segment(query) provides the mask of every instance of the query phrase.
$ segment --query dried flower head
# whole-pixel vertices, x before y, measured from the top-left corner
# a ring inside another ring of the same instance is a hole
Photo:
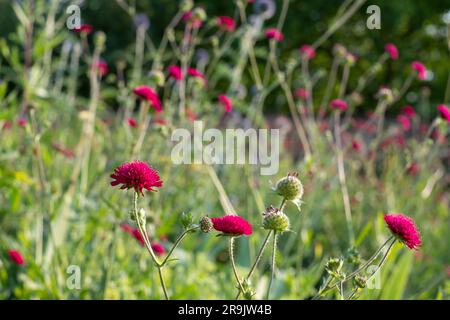
[[[128,189],[133,188],[135,192],[139,193],[143,195],[143,189],[155,192],[158,191],[154,188],[162,187],[163,183],[160,179],[158,172],[152,168],[144,162],[138,160],[136,161],[122,164],[122,165],[115,169],[113,174],[111,174],[111,178],[114,179],[111,183],[112,187],[121,184],[121,189]]]
[[[414,249],[418,248],[421,244],[421,240],[419,232],[413,220],[409,217],[402,214],[388,214],[383,217],[388,227],[394,235],[410,249]]]
[[[200,226],[200,230],[205,233],[209,233],[214,227],[212,221],[209,217],[205,216],[203,217],[202,217],[199,224]]]

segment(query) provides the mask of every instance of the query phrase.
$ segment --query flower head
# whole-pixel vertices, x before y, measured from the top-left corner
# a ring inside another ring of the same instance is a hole
[[[170,78],[172,78],[178,81],[178,80],[182,80],[183,76],[183,74],[180,67],[175,65],[172,65],[168,67],[167,70]]]
[[[164,255],[166,251],[163,245],[157,242],[155,242],[151,244],[151,246],[156,255]]]
[[[142,245],[140,246],[144,246],[145,244],[145,242],[141,234],[137,228],[134,228],[131,233],[134,238]]]
[[[86,35],[92,32],[94,28],[93,27],[92,25],[86,24],[81,24],[80,27],[72,29],[73,32],[82,34],[86,34]]]
[[[404,106],[401,110],[402,113],[407,116],[411,118],[415,116],[416,112],[415,114],[415,109],[411,106],[409,105],[405,105],[407,106]]]
[[[273,230],[279,232],[284,232],[288,230],[290,226],[290,222],[288,217],[281,211],[277,208],[269,207],[263,214],[263,223],[262,225],[264,229],[269,230]]]
[[[17,265],[22,265],[24,264],[24,260],[20,252],[16,250],[8,250],[8,254],[10,258],[10,260],[16,264]]]
[[[151,103],[153,107],[157,112],[161,112],[162,110],[162,105],[155,90],[154,89],[150,87],[145,85],[141,85],[133,89],[133,93],[140,97],[141,98]]]
[[[17,125],[21,127],[25,127],[27,124],[27,122],[26,117],[25,119],[22,115],[17,121]]]
[[[399,56],[398,50],[396,46],[395,45],[391,43],[387,43],[385,46],[385,51],[388,53],[392,60],[397,60]]]
[[[305,88],[299,88],[295,90],[295,96],[304,100],[307,100],[310,96],[309,91]]]
[[[212,223],[215,230],[220,231],[227,235],[235,236],[240,235],[252,235],[252,227],[248,221],[241,217],[236,215],[226,215],[226,216],[215,218],[211,218]]]
[[[103,77],[109,72],[109,68],[107,63],[105,60],[101,59],[95,63],[93,67],[97,69],[98,70],[98,74],[102,77]]]
[[[234,19],[228,16],[220,16],[218,17],[217,18],[217,23],[223,31],[231,31],[235,30],[235,23]]]
[[[143,189],[151,191],[156,192],[156,187],[162,187],[163,183],[160,179],[158,172],[149,166],[144,162],[138,160],[129,163],[125,163],[115,169],[113,174],[111,174],[111,178],[114,179],[111,183],[111,186],[115,186],[121,184],[121,189],[127,189],[134,188],[135,192],[143,194]]]
[[[134,118],[128,117],[126,121],[127,121],[128,125],[133,128],[136,128],[137,126],[137,122]]]
[[[402,214],[388,214],[384,216],[385,222],[392,233],[410,249],[415,249],[421,245],[421,241],[419,232],[413,220],[409,217]]]
[[[442,104],[438,106],[437,109],[443,118],[447,120],[447,122],[450,122],[450,108],[443,104]]]
[[[411,66],[413,70],[417,71],[418,75],[418,79],[423,80],[427,79],[426,78],[426,75],[427,71],[425,65],[419,61],[413,61],[411,65]]]
[[[397,116],[397,121],[402,127],[404,131],[409,131],[411,128],[411,123],[409,117],[405,115],[401,114]]]
[[[299,50],[301,55],[308,60],[309,60],[315,57],[316,53],[313,47],[309,45],[305,44],[306,45],[302,45]]]
[[[331,108],[338,110],[345,111],[348,107],[348,103],[341,99],[333,99],[330,104]]]
[[[278,29],[274,28],[270,28],[266,30],[265,35],[267,39],[273,39],[279,42],[283,41],[284,37],[283,35]]]
[[[277,194],[290,201],[296,201],[301,199],[303,195],[304,191],[303,186],[301,182],[298,178],[298,173],[294,172],[292,173],[288,173],[287,176],[279,180],[276,185],[274,190]]]
[[[228,113],[232,111],[232,105],[231,101],[226,95],[222,94],[218,96],[219,103],[220,102],[222,104],[226,112]]]
[[[189,69],[188,67],[187,73],[191,76],[198,78],[204,79],[205,77],[203,73],[198,70],[194,68],[190,67]]]

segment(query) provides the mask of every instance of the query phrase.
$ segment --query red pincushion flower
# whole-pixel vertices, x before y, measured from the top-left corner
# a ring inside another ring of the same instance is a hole
[[[413,70],[417,71],[418,75],[418,79],[423,80],[427,79],[426,78],[426,72],[427,74],[426,68],[424,64],[418,61],[413,61],[411,65],[413,69]]]
[[[227,31],[233,31],[235,28],[235,23],[234,19],[228,16],[220,16],[218,17],[217,18],[217,23],[221,28],[222,30]]]
[[[79,28],[75,28],[71,30],[76,33],[87,34],[91,33],[93,30],[94,29],[92,25],[86,24],[81,24]]]
[[[301,55],[307,59],[308,60],[309,60],[315,57],[316,53],[313,47],[309,45],[305,44],[299,50]]]
[[[440,112],[441,116],[447,120],[447,122],[450,122],[450,108],[443,104],[442,104],[437,107],[437,110]]]
[[[166,251],[165,250],[164,246],[162,244],[155,242],[156,243],[152,243],[151,246],[156,255],[161,255],[165,254]]]
[[[305,88],[297,88],[299,89],[295,90],[295,96],[300,98],[304,100],[308,99],[310,95],[308,90]]]
[[[398,50],[396,46],[395,45],[391,43],[387,43],[385,46],[385,51],[388,53],[392,60],[397,60],[399,56]]]
[[[185,23],[190,24],[191,27],[195,29],[197,29],[201,27],[202,25],[202,20],[196,17],[195,16],[192,11],[186,11],[188,12],[184,12],[182,16],[182,19]]]
[[[334,99],[336,100],[332,100],[330,104],[331,108],[336,109],[338,109],[342,111],[345,111],[348,107],[347,103],[344,100],[340,99]]]
[[[25,118],[21,117],[17,120],[17,125],[21,127],[25,127],[27,124],[27,120]]]
[[[218,98],[219,102],[223,105],[226,112],[228,113],[232,111],[232,105],[231,101],[226,95],[222,94],[218,96]]]
[[[421,245],[421,241],[419,232],[413,220],[409,217],[402,214],[388,214],[383,217],[388,227],[396,237],[404,243],[407,247],[411,249],[415,249]]]
[[[153,107],[157,112],[161,112],[162,110],[162,105],[155,90],[150,87],[145,85],[141,85],[133,89],[133,93],[145,100],[151,102],[151,103]]]
[[[284,37],[283,35],[278,29],[274,28],[270,28],[266,30],[265,34],[266,38],[271,39],[273,39],[279,42],[283,41]]]
[[[252,227],[248,221],[241,217],[236,215],[226,215],[226,216],[215,218],[211,218],[213,225],[214,229],[228,235],[252,235]]]
[[[94,67],[97,68],[98,72],[101,77],[103,77],[109,72],[109,68],[107,62],[105,60],[101,59],[96,63],[95,62]]]
[[[20,252],[16,250],[8,250],[8,254],[10,258],[11,261],[18,265],[22,265],[24,264],[24,260]]]
[[[180,67],[175,65],[172,65],[168,67],[167,70],[169,74],[169,77],[174,79],[177,80],[182,80],[183,76],[182,72]]]
[[[352,146],[353,150],[355,150],[357,152],[361,151],[361,143],[359,141],[355,140],[352,141]]]
[[[134,188],[135,192],[143,194],[143,189],[151,191],[156,192],[156,187],[162,187],[163,183],[160,179],[158,172],[149,166],[144,162],[138,160],[130,163],[125,163],[115,169],[113,174],[111,174],[111,178],[114,179],[111,183],[111,186],[122,184],[121,189],[127,189]]]
[[[140,246],[144,246],[145,244],[144,240],[138,229],[136,228],[137,229],[133,229],[132,234],[135,239],[142,245]]]
[[[411,123],[409,117],[401,114],[397,116],[397,121],[402,127],[404,131],[409,131],[411,128]]]
[[[403,107],[401,111],[402,113],[411,118],[415,116],[415,110],[412,106],[408,105],[407,105]]]
[[[134,118],[128,117],[126,120],[129,126],[133,128],[136,128],[137,126],[137,122]]]

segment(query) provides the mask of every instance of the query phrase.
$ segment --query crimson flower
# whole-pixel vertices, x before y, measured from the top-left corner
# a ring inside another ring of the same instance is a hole
[[[168,67],[167,70],[169,74],[169,77],[174,79],[178,81],[178,80],[182,80],[183,76],[182,72],[180,67],[175,65],[172,65]]]
[[[450,108],[443,104],[442,104],[438,106],[437,109],[441,115],[441,116],[447,120],[447,122],[450,122]]]
[[[134,118],[128,117],[127,120],[126,120],[129,126],[135,128],[137,127],[137,122]]]
[[[236,215],[226,215],[226,216],[215,218],[211,218],[212,223],[215,230],[220,231],[227,235],[237,236],[238,235],[252,235],[252,227],[248,221],[241,217]]]
[[[109,72],[109,68],[107,63],[105,60],[101,59],[95,63],[93,67],[96,68],[97,68],[98,71],[100,76],[103,77]]]
[[[157,112],[161,112],[162,110],[162,105],[155,90],[154,89],[150,87],[145,85],[141,85],[133,89],[133,93],[140,97],[141,98],[151,103],[153,107]]]
[[[228,113],[232,111],[232,105],[231,101],[226,95],[222,94],[218,96],[219,103],[220,102],[222,104],[224,108],[226,113]]]
[[[278,29],[274,28],[270,28],[266,30],[265,35],[267,39],[273,39],[279,42],[283,41],[284,37],[283,35]]]
[[[331,108],[336,109],[340,109],[338,110],[345,111],[348,107],[348,105],[344,100],[340,99],[333,99],[330,104]]]
[[[25,127],[27,123],[27,121],[24,117],[20,117],[17,121],[17,125],[21,127]]]
[[[305,88],[299,88],[295,90],[295,96],[300,98],[304,100],[308,99],[310,95],[308,90]]]
[[[361,143],[359,141],[355,140],[352,141],[352,146],[353,150],[356,150],[354,151],[359,152],[361,149]]]
[[[162,187],[163,183],[160,179],[158,172],[149,166],[144,162],[138,160],[129,163],[125,163],[115,169],[113,174],[111,174],[111,178],[114,179],[111,183],[111,186],[115,186],[121,184],[121,189],[128,189],[133,188],[135,192],[143,194],[143,189],[151,191],[156,192],[156,187]]]
[[[413,70],[417,71],[418,75],[418,79],[423,80],[427,79],[426,78],[426,73],[427,71],[425,65],[419,61],[413,61],[411,65]]]
[[[415,110],[412,106],[408,105],[407,105],[403,107],[401,111],[402,113],[411,118],[415,116]]]
[[[308,60],[309,60],[315,57],[316,53],[313,47],[307,44],[303,45],[302,45],[299,50],[301,55],[307,59]]]
[[[220,16],[218,17],[217,18],[217,23],[221,28],[222,30],[227,31],[233,31],[235,28],[235,23],[234,19],[228,16]]]
[[[398,50],[396,46],[395,45],[391,43],[387,43],[385,46],[385,51],[388,53],[392,60],[397,60],[399,56]]]
[[[192,11],[186,11],[188,12],[184,12],[182,16],[182,20],[186,23],[191,25],[190,26],[194,29],[197,29],[201,27],[202,26],[202,22],[200,18],[196,17],[195,16]]]
[[[52,145],[51,145],[53,149],[60,153],[64,156],[69,159],[73,158],[75,154],[74,153],[74,152],[60,144],[55,142],[56,143],[52,143]]]
[[[407,168],[407,173],[410,175],[415,175],[419,173],[420,171],[420,167],[418,163],[411,163]]]
[[[166,251],[163,245],[157,242],[155,242],[151,244],[151,246],[156,255],[164,255]]]
[[[411,123],[409,117],[405,115],[401,114],[397,116],[397,121],[402,127],[404,131],[409,131],[411,128]]]
[[[93,30],[94,29],[92,25],[88,24],[81,24],[79,28],[75,28],[71,30],[76,33],[87,34],[91,33]]]
[[[16,250],[8,250],[8,254],[10,258],[10,260],[16,264],[17,265],[22,265],[24,264],[24,260],[20,252]]]
[[[388,214],[384,216],[385,222],[392,233],[410,249],[415,249],[421,245],[420,234],[413,220],[409,217],[402,214]]]

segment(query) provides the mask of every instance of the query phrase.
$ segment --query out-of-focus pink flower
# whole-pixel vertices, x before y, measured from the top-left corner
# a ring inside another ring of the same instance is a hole
[[[348,105],[344,100],[340,99],[333,99],[330,104],[331,108],[338,110],[345,111],[346,109],[347,111]]]
[[[383,217],[388,227],[394,235],[410,249],[416,249],[421,245],[421,241],[419,232],[413,220],[409,217],[402,214],[388,214]]]
[[[93,27],[92,25],[88,24],[81,24],[79,28],[75,28],[71,30],[76,33],[86,34],[86,35],[92,32],[94,28]]]
[[[200,19],[194,15],[192,11],[186,11],[188,12],[184,12],[182,16],[182,20],[186,23],[190,24],[193,29],[197,29],[201,27],[202,26],[202,22],[201,19]]]
[[[142,245],[140,246],[144,246],[145,244],[145,242],[141,234],[137,228],[134,228],[132,232],[132,236]]]
[[[141,98],[151,103],[153,107],[157,112],[161,112],[162,110],[162,105],[155,90],[154,89],[150,87],[145,85],[141,85],[133,89],[133,93],[140,97]]]
[[[439,105],[438,105],[437,109],[443,118],[446,119],[447,122],[450,122],[450,108],[443,104]]]
[[[232,111],[232,105],[231,101],[226,95],[222,94],[218,96],[219,103],[220,102],[222,104],[224,108],[226,113],[228,113]]]
[[[295,90],[295,96],[301,99],[306,100],[310,97],[309,91],[305,88],[299,88]]]
[[[413,61],[411,65],[413,70],[415,70],[416,71],[418,75],[418,79],[423,80],[427,79],[426,78],[426,75],[427,71],[425,65],[419,61]]]
[[[126,233],[127,233],[131,235],[133,234],[133,230],[134,230],[130,225],[126,223],[122,223],[121,225],[120,223],[120,228]]]
[[[15,250],[8,250],[8,254],[10,258],[10,260],[16,264],[16,265],[20,265],[19,266],[24,264],[24,260],[23,257],[19,251]]]
[[[316,53],[313,47],[307,44],[303,45],[302,45],[299,50],[301,55],[307,59],[308,60],[309,60],[315,57]]]
[[[167,120],[161,117],[157,116],[154,121],[157,124],[161,126],[166,126],[168,124]]]
[[[6,130],[11,129],[12,125],[10,121],[5,121],[3,124],[2,129]]]
[[[93,67],[97,68],[98,72],[101,77],[103,77],[109,72],[109,68],[107,62],[105,60],[101,59],[93,66]]]
[[[17,121],[17,125],[21,127],[25,127],[27,125],[27,121],[24,117],[20,117]]]
[[[409,117],[405,115],[401,114],[397,116],[397,121],[402,127],[404,131],[409,131],[411,128],[411,123]]]
[[[385,51],[388,53],[392,60],[397,60],[399,56],[398,50],[396,46],[392,43],[387,43],[385,46]]]
[[[191,67],[192,68],[188,68],[187,73],[191,76],[198,78],[205,79],[205,75],[201,72],[196,69]]]
[[[401,110],[401,114],[402,113],[407,116],[411,118],[413,118],[414,117],[416,113],[415,114],[415,109],[411,106],[409,105],[404,106]]]
[[[417,175],[420,171],[420,167],[418,163],[411,163],[407,168],[407,173],[410,175]]]
[[[60,153],[65,157],[69,159],[73,158],[74,156],[74,152],[66,148],[60,144],[58,143],[52,143],[52,148]]]
[[[283,41],[284,37],[283,35],[278,29],[274,28],[268,28],[265,33],[266,38],[269,39],[273,39],[279,42]]]
[[[166,251],[163,245],[157,242],[155,242],[151,244],[151,246],[156,255],[164,255]]]
[[[187,108],[185,111],[186,115],[190,121],[191,119],[192,123],[193,121],[197,120],[197,116],[191,109]]]
[[[129,126],[133,128],[136,128],[137,126],[137,122],[134,118],[128,117],[126,120]]]
[[[354,151],[359,152],[361,151],[361,143],[357,140],[353,140],[352,143],[352,147]]]
[[[223,31],[231,31],[235,30],[235,23],[234,19],[228,16],[220,16],[218,17],[217,18],[217,23]]]
[[[174,79],[178,81],[183,79],[183,76],[182,71],[180,67],[175,65],[172,65],[168,67],[167,70],[169,74],[169,77]]]

